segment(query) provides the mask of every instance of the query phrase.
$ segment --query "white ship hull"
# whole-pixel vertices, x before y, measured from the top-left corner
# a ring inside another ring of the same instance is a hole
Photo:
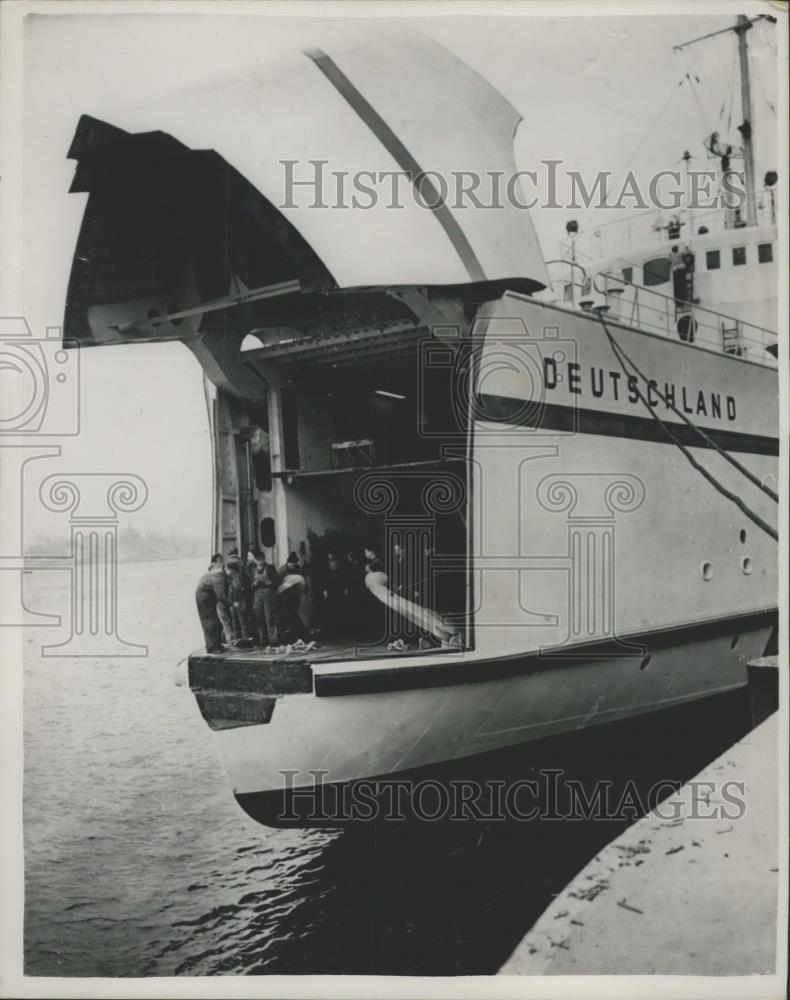
[[[213,727],[235,795],[252,817],[271,823],[293,812],[289,803],[316,785],[381,778],[722,693],[746,684],[746,663],[763,653],[775,620],[776,567],[774,541],[728,499],[712,488],[638,401],[611,377],[618,365],[600,320],[509,294],[483,308],[479,333],[485,340],[475,386],[491,419],[474,422],[471,518],[473,650],[301,664],[280,657],[274,673],[260,655],[224,658],[193,656],[189,677],[202,711]],[[674,385],[677,407],[693,408],[693,420],[766,484],[775,486],[777,441],[774,435],[777,385],[775,369],[608,323],[619,346],[664,390]],[[751,510],[770,522],[773,502],[670,411],[661,417],[711,474],[747,500]],[[503,345],[525,340],[538,361],[533,382],[485,359],[500,357]],[[288,675],[301,688],[290,694],[282,689]],[[212,661],[225,663],[224,680],[211,665]],[[266,713],[269,721],[255,725],[255,710]]]
[[[772,615],[763,614],[703,625],[660,637],[667,647],[653,650],[648,668],[640,669],[643,657],[609,657],[559,661],[556,666],[536,665],[531,659],[470,663],[468,672],[459,664],[443,669],[446,679],[453,668],[472,680],[428,687],[420,665],[400,666],[397,671],[412,673],[413,688],[394,691],[376,690],[380,671],[316,673],[317,693],[279,696],[269,723],[218,730],[215,735],[236,799],[252,818],[269,825],[283,825],[314,813],[319,822],[339,821],[341,817],[331,809],[323,816],[313,796],[317,785],[346,784],[365,779],[392,779],[422,768],[676,705],[696,698],[724,693],[746,683],[746,663],[763,652],[771,630]],[[324,685],[329,679],[340,680],[336,689]],[[497,680],[478,679],[504,672]]]

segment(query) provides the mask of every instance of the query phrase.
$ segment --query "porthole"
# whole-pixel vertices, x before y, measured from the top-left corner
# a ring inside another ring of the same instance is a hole
[[[712,564],[708,561],[704,561],[701,565],[701,573],[703,580],[708,581],[712,580],[713,573],[713,569]]]
[[[644,671],[648,667],[650,663],[652,658],[650,654],[646,654],[643,658],[640,663],[640,668],[639,666],[640,671]]]
[[[744,556],[741,561],[742,572],[746,575],[750,575],[752,571],[752,560],[748,556]]]
[[[743,545],[746,542],[747,534],[745,529],[741,529],[739,535],[740,541]]]
[[[732,637],[730,644],[730,649],[735,650],[739,644],[740,638],[738,635]]]
[[[677,320],[676,329],[681,341],[690,343],[694,342],[698,324],[694,318],[688,315],[683,315]]]

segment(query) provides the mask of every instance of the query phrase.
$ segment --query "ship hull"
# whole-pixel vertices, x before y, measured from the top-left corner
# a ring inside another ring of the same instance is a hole
[[[652,712],[733,690],[747,683],[747,662],[763,654],[775,623],[776,551],[769,529],[777,514],[772,499],[727,459],[726,450],[761,483],[776,488],[776,372],[770,367],[538,303],[508,292],[482,308],[469,335],[480,344],[472,380],[468,468],[469,579],[467,644],[464,650],[323,662],[260,664],[239,680],[224,679],[222,666],[189,680],[215,736],[235,794],[245,811],[263,823],[304,822],[289,817],[284,805],[318,799],[350,783],[391,779],[397,775]],[[630,380],[619,365],[610,337],[651,380]]]
[[[302,785],[284,784],[282,788],[236,795],[237,804],[254,821],[273,828],[333,828],[387,822],[535,821],[589,816],[587,803],[613,819],[622,818],[621,808],[647,811],[686,781],[688,760],[707,759],[731,745],[733,735],[748,732],[752,688],[738,687],[707,697],[674,703],[646,714],[632,715],[457,758],[372,777]],[[641,783],[641,792],[627,797],[637,781]]]
[[[313,690],[277,695],[267,722],[239,724],[225,719],[222,698],[205,701],[205,685],[197,696],[208,722],[215,729],[223,762],[239,805],[256,821],[270,825],[329,825],[372,818],[369,795],[379,785],[449,761],[460,760],[725,693],[746,685],[746,663],[763,653],[775,623],[775,612],[765,611],[584,646],[550,655],[450,662],[439,655],[421,662],[328,664],[313,668]],[[362,797],[342,791],[358,782],[366,784]],[[193,689],[207,682],[193,671]]]

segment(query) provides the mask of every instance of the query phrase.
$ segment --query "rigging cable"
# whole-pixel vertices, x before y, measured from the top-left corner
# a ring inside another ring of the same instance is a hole
[[[620,180],[626,173],[630,165],[666,112],[672,102],[678,91],[683,85],[687,77],[683,76],[671,92],[668,99],[655,118],[644,135],[628,158],[625,165],[618,176],[618,185],[613,185],[613,189],[617,190]]]
[[[724,114],[725,108],[729,107],[727,127],[727,133],[728,135],[731,120],[734,97],[735,67],[737,58],[737,54],[734,50],[730,71],[728,75],[729,83],[729,87],[723,98],[722,103],[717,122],[718,128],[721,132],[724,119]]]
[[[693,96],[697,104],[705,131],[709,135],[713,130],[711,127],[709,118],[700,92],[702,87],[702,79],[707,78],[707,72],[703,68],[698,54],[694,48],[690,49],[691,61],[688,67],[687,73]],[[695,87],[695,81],[699,88]]]
[[[689,51],[691,56],[689,71],[694,67],[693,78],[698,86],[696,95],[705,122],[709,122],[710,101],[715,100],[714,91],[719,91],[723,89],[719,78],[718,67],[726,65],[727,54],[730,50],[729,44],[720,36],[708,50],[705,46],[699,49],[691,47]],[[725,83],[729,80],[730,92],[734,91],[736,76],[735,69],[738,57],[737,48],[732,46],[732,59],[729,73],[725,78]],[[711,64],[705,57],[706,50],[716,69],[712,69]],[[708,100],[702,100],[707,93]]]
[[[768,19],[758,21],[757,35],[763,34],[763,40],[767,45],[773,56],[774,63],[778,57],[776,43],[774,37],[774,28],[775,22]],[[760,29],[765,28],[765,31]]]
[[[699,78],[687,73],[686,78],[690,84],[693,97],[694,97],[698,107],[702,121],[703,127],[706,134],[710,134],[714,131],[711,127],[709,120],[700,97],[694,84],[694,78],[699,82]]]
[[[722,495],[733,503],[751,520],[774,540],[778,541],[778,532],[754,511],[738,496],[727,488],[696,460],[687,447],[682,444],[669,427],[658,415],[638,385],[636,390],[640,400],[667,436],[685,456],[691,465]],[[625,359],[644,381],[644,376],[618,345],[601,315],[601,323],[611,347],[626,378],[631,374],[627,369]],[[718,447],[712,440],[708,438],[712,446],[737,467],[763,490],[778,501],[778,497],[728,454]],[[703,436],[707,438],[703,431],[684,417],[687,423]],[[666,398],[656,389],[656,394],[668,405]],[[681,416],[673,404],[670,408]]]
[[[754,76],[756,77],[765,101],[766,103],[776,117],[776,109],[774,105],[768,97],[766,88],[756,66],[754,69]]]

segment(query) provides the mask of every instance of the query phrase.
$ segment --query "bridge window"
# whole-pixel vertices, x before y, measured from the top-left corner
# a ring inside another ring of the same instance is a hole
[[[622,273],[623,281],[628,284],[632,283],[633,279],[633,267],[628,266],[622,268]]]
[[[707,270],[714,270],[719,269],[721,265],[720,254],[720,250],[710,250],[706,252],[706,266]]]
[[[666,257],[655,258],[646,262],[643,267],[644,281],[644,286],[653,286],[665,283],[670,280],[671,268],[671,263],[670,258]]]
[[[765,243],[763,244],[758,244],[758,259],[759,263],[768,263],[773,261],[772,243]]]
[[[746,248],[744,245],[739,247],[733,247],[732,254],[733,265],[738,266],[745,265],[747,261],[746,252]]]

